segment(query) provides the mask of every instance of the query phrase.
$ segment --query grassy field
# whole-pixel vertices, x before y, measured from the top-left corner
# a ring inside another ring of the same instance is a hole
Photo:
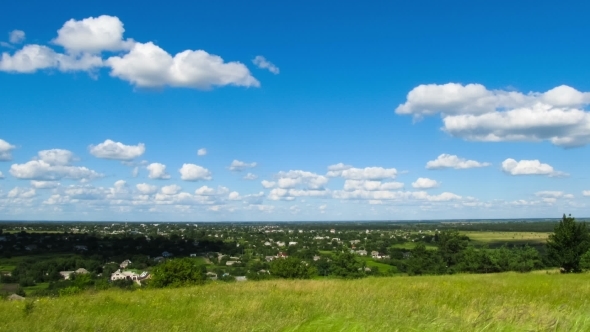
[[[204,286],[180,289],[142,290],[131,292],[112,290],[51,299],[47,298],[38,299],[26,309],[26,302],[0,301],[0,331],[586,331],[590,330],[590,275],[528,274],[505,273],[505,274],[372,278],[352,281],[336,280],[317,280],[297,281],[279,280],[237,283],[212,283]]]
[[[392,245],[391,247],[394,248],[406,249],[410,250],[415,248],[418,243],[419,242],[408,242],[404,243],[401,243]],[[437,250],[437,246],[430,244],[425,244],[426,249],[429,250]]]
[[[467,236],[472,240],[474,244],[481,245],[488,245],[491,247],[500,246],[506,244],[510,245],[515,244],[519,244],[540,245],[544,244],[551,233],[545,232],[511,232],[475,231],[461,232]]]

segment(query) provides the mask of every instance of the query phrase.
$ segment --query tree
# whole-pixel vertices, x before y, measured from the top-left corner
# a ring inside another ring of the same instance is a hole
[[[270,271],[272,275],[282,278],[293,279],[308,279],[312,277],[316,274],[316,269],[308,263],[300,260],[299,258],[289,257],[284,259],[277,259],[272,261],[270,267]]]
[[[562,219],[555,228],[554,233],[549,236],[547,243],[547,249],[548,255],[558,263],[561,269],[562,273],[576,273],[581,272],[580,262],[582,255],[590,249],[590,236],[586,224],[576,222],[574,218],[570,216],[566,218],[565,213]]]
[[[332,275],[343,278],[361,278],[365,276],[364,266],[357,260],[355,255],[349,252],[344,252],[335,256],[333,260],[330,265],[330,271]]]
[[[165,287],[176,287],[199,284],[203,284],[206,279],[206,270],[204,266],[194,259],[186,258],[182,258],[180,259],[171,259],[155,267],[153,271],[151,280],[149,281],[149,285],[160,288]]]

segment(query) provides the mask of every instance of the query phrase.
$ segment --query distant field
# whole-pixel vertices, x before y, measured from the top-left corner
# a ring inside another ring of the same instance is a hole
[[[484,232],[478,231],[476,232],[466,231],[462,233],[468,236],[476,244],[498,245],[509,244],[526,244],[537,245],[544,244],[551,233],[547,232],[492,232],[494,231]]]
[[[178,289],[128,291],[112,290],[51,299],[45,298],[35,301],[29,313],[24,310],[25,302],[0,301],[0,331],[590,331],[590,275],[530,274],[506,273],[505,274],[370,278],[352,281],[338,280],[308,280],[302,281],[274,280],[259,282],[229,283],[212,283],[204,286]]]
[[[410,250],[415,248],[418,243],[416,242],[405,242],[407,243],[395,244],[390,247],[396,248],[405,249],[406,249]],[[425,244],[426,249],[429,250],[437,250],[437,248],[435,245],[429,244]]]

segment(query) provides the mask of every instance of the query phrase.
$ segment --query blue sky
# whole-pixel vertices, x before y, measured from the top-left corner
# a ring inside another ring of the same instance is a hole
[[[590,76],[587,13],[590,6],[581,2],[499,1],[487,4],[459,1],[374,2],[369,5],[358,2],[339,2],[338,6],[305,1],[295,3],[222,1],[192,4],[173,1],[135,5],[106,1],[91,3],[64,0],[58,7],[43,0],[8,3],[0,21],[0,174],[0,219],[103,220],[345,220],[557,217],[566,212],[581,217],[590,216],[590,182],[587,171],[590,136]]]

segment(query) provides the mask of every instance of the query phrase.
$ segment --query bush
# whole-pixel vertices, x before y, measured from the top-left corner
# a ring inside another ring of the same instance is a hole
[[[154,268],[151,279],[148,284],[151,286],[160,288],[165,287],[177,287],[190,285],[203,284],[206,279],[206,270],[204,266],[194,259],[186,258],[181,258],[179,259],[171,259],[161,264]]]
[[[289,257],[284,259],[279,259],[273,260],[270,266],[270,271],[272,275],[282,278],[293,279],[308,279],[316,274],[316,269],[308,263],[300,260],[299,258]]]

